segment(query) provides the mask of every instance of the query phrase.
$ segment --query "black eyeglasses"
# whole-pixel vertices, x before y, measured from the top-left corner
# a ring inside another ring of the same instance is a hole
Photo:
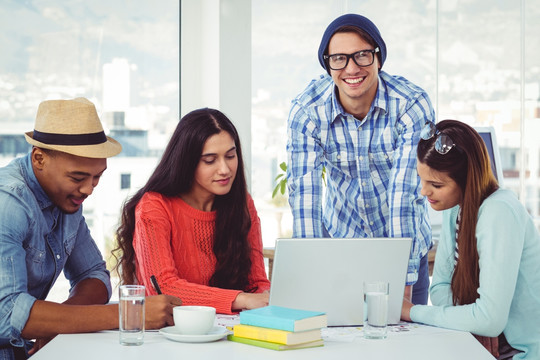
[[[434,147],[436,151],[442,155],[447,154],[451,149],[455,147],[457,148],[453,140],[446,133],[440,132],[432,122],[427,122],[422,129],[420,133],[420,137],[424,140],[428,140],[436,136],[437,136]]]
[[[340,53],[336,54],[324,55],[323,59],[327,61],[330,69],[335,70],[340,70],[346,68],[351,57],[357,66],[364,67],[369,66],[373,64],[375,56],[375,53],[380,52],[378,47],[373,50],[361,50],[352,54],[344,54]]]

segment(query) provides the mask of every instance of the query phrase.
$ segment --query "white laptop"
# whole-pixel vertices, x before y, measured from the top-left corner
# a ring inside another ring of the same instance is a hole
[[[329,326],[363,325],[363,281],[389,281],[389,301],[388,324],[397,324],[400,320],[400,316],[412,238],[365,238],[357,239],[326,238],[306,239],[297,238],[293,239],[277,239],[274,258],[269,304],[301,309],[327,312]]]

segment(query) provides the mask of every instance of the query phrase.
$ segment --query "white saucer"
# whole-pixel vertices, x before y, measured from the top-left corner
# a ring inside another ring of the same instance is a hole
[[[169,326],[159,330],[160,333],[170,340],[181,342],[195,343],[210,342],[219,340],[231,333],[229,330],[224,327],[218,326],[214,326],[207,334],[201,335],[188,335],[180,334],[177,329],[173,326]]]

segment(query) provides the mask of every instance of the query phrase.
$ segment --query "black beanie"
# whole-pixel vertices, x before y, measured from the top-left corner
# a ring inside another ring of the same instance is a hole
[[[338,29],[344,26],[354,26],[364,31],[372,38],[379,49],[380,53],[380,63],[381,69],[386,58],[386,46],[382,38],[378,29],[372,21],[365,17],[357,14],[346,14],[335,19],[327,28],[324,33],[319,47],[318,54],[319,61],[322,67],[329,73],[329,70],[323,56],[328,46],[330,39]]]

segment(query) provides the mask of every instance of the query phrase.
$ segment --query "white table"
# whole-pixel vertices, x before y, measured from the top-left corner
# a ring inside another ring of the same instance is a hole
[[[490,360],[494,359],[470,333],[454,331],[419,325],[409,332],[389,332],[388,338],[383,340],[366,340],[359,336],[350,341],[344,341],[347,336],[342,338],[333,336],[325,341],[324,347],[284,351],[276,351],[228,341],[225,339],[208,343],[182,343],[169,340],[157,332],[146,332],[144,344],[140,346],[119,346],[118,331],[109,331],[89,334],[59,335],[32,357],[32,360],[42,360],[75,359],[79,360],[112,359],[148,360],[153,359],[254,359],[258,360],[275,359],[315,360],[320,359],[380,359],[421,360],[425,359],[450,360],[461,359]]]

